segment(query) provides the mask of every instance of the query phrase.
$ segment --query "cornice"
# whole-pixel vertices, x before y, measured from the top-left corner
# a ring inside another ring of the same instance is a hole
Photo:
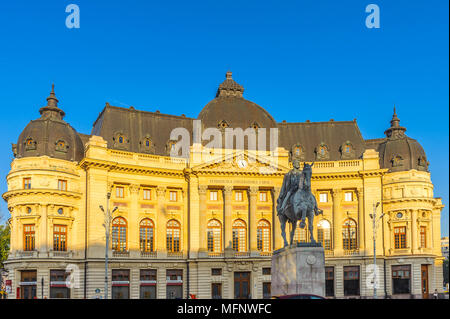
[[[80,199],[82,196],[81,192],[63,191],[55,189],[45,189],[33,188],[31,189],[24,189],[14,190],[6,192],[2,195],[3,199],[6,201],[14,197],[21,196],[37,195],[54,196],[59,196],[77,199]]]

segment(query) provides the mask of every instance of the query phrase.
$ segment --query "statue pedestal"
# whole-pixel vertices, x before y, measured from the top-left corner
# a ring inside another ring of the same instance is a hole
[[[323,247],[319,244],[297,243],[297,244],[277,250],[273,252],[271,274],[271,292],[272,296],[278,296],[296,294],[312,294],[325,297],[325,260]]]

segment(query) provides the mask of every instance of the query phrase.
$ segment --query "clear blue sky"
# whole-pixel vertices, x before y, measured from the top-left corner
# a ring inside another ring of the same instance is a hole
[[[245,97],[266,108],[277,121],[303,121],[352,120],[356,118],[364,139],[382,137],[390,121],[394,103],[402,125],[407,127],[407,135],[420,141],[427,154],[436,197],[443,197],[442,235],[448,235],[449,164],[448,35],[448,1],[440,0],[414,1],[324,1],[210,1],[100,1],[90,0],[26,1],[1,1],[0,8],[0,92],[2,137],[0,141],[0,193],[6,192],[6,179],[12,158],[11,145],[29,121],[39,117],[38,109],[45,105],[52,81],[67,121],[81,133],[90,133],[93,123],[106,102],[119,106],[133,106],[139,109],[196,117],[204,105],[212,99],[227,70],[233,71],[234,78],[245,87]],[[381,29],[365,28],[365,7],[371,3],[378,4],[381,12]],[[69,29],[65,27],[66,7],[71,2],[80,6],[80,29]],[[3,201],[0,207],[7,214],[6,206]]]

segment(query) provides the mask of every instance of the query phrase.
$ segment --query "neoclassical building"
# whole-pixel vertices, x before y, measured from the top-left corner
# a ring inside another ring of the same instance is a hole
[[[363,138],[356,121],[299,122],[277,122],[266,110],[243,97],[243,87],[234,81],[229,71],[214,99],[203,108],[196,119],[187,117],[106,105],[95,120],[91,134],[80,134],[64,120],[65,113],[59,106],[53,88],[45,106],[39,109],[41,116],[27,125],[13,146],[14,158],[7,178],[8,190],[3,196],[11,215],[11,250],[6,265],[11,287],[9,298],[95,298],[104,295],[105,279],[105,210],[111,210],[108,273],[109,298],[270,298],[271,252],[282,247],[281,231],[275,208],[284,174],[292,168],[292,159],[313,163],[312,190],[323,213],[314,220],[314,235],[324,246],[326,258],[326,291],[329,298],[370,298],[373,294],[373,230],[371,217],[375,208],[380,218],[376,235],[377,266],[379,273],[378,296],[397,298],[426,298],[430,292],[442,290],[442,257],[440,243],[440,214],[443,206],[439,197],[435,199],[425,151],[417,141],[407,136],[395,111],[383,138],[368,140]],[[209,148],[207,139],[195,140],[196,131],[203,131],[214,127],[225,136],[227,129],[240,129],[255,133],[259,143],[274,132],[274,143],[266,150],[249,148],[249,136],[241,146],[236,140],[232,148]],[[170,134],[180,127],[190,139],[188,156],[173,156],[179,140]],[[296,229],[295,241],[308,241],[307,230]],[[74,285],[65,284],[70,273]]]

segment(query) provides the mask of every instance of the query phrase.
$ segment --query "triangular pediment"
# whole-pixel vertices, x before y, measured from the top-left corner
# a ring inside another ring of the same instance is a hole
[[[236,152],[232,154],[218,156],[206,162],[193,167],[192,171],[213,172],[245,173],[274,174],[286,173],[290,169],[281,165],[277,161],[277,157],[252,154],[243,151],[241,152]]]

